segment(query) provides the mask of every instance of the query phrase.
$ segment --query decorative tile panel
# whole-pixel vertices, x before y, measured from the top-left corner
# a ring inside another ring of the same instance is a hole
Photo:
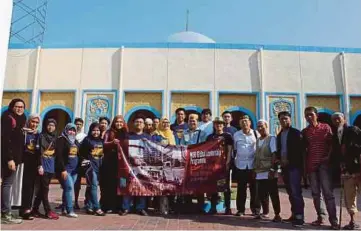
[[[171,114],[175,114],[174,113],[177,108],[190,106],[194,106],[202,108],[210,108],[209,102],[209,94],[207,93],[172,93],[171,100],[172,100],[171,105]]]
[[[221,114],[229,108],[234,107],[241,107],[246,108],[252,112],[253,114],[257,116],[257,99],[256,95],[238,94],[220,94],[219,97],[219,114]]]
[[[155,108],[158,112],[162,113],[162,95],[161,93],[139,92],[126,92],[125,95],[125,101],[124,109],[125,109],[123,113],[124,115],[133,108],[137,106],[149,106]]]
[[[69,108],[70,110],[74,110],[74,99],[75,93],[73,92],[41,92],[40,97],[40,112],[42,111],[48,107],[55,105],[60,105]]]
[[[113,118],[115,111],[115,100],[114,102],[115,97],[115,93],[86,93],[83,100],[83,108],[86,108],[83,112],[83,117],[85,121],[85,126],[84,126],[86,133],[91,123],[96,122],[98,121],[100,117],[104,117],[105,116],[111,119]]]
[[[356,113],[357,112],[361,110],[361,96],[354,96],[350,97],[350,105],[351,115]]]
[[[278,113],[283,111],[287,111],[291,113],[292,118],[292,125],[293,127],[297,127],[297,123],[298,111],[296,110],[297,102],[297,96],[293,95],[269,95],[267,98],[268,111],[267,112],[269,120],[270,132],[270,133],[275,135],[278,134],[281,129],[280,123],[278,117]]]
[[[8,106],[12,99],[16,98],[20,98],[21,99],[25,102],[26,106],[26,109],[30,111],[31,101],[31,93],[29,92],[3,92],[2,107],[7,106]]]
[[[340,103],[340,97],[338,96],[307,96],[307,106],[313,106],[319,109],[323,108],[328,109],[335,111],[339,111],[342,110]]]

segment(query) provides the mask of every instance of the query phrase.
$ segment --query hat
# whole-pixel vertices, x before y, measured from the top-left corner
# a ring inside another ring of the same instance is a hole
[[[240,120],[250,120],[250,117],[247,115],[242,115],[244,116],[240,117]]]
[[[145,121],[146,124],[153,124],[153,120],[150,118],[146,118]]]
[[[214,118],[213,123],[220,123],[225,124],[225,122],[222,117],[215,117],[215,120]]]

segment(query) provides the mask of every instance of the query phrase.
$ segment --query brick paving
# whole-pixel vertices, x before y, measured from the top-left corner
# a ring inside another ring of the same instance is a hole
[[[150,216],[146,217],[133,214],[124,217],[114,214],[108,214],[104,217],[100,217],[88,215],[82,211],[78,211],[79,219],[74,219],[61,216],[59,220],[56,221],[38,218],[32,221],[25,221],[19,225],[2,225],[1,230],[8,230],[14,229],[21,230],[65,230],[69,229],[76,230],[205,230],[221,230],[270,229],[274,230],[287,229],[294,229],[290,224],[280,223],[274,223],[269,220],[261,221],[254,221],[251,216],[239,217],[220,215],[178,215],[160,216],[150,213]],[[314,229],[309,223],[316,219],[316,215],[311,198],[311,194],[309,190],[304,190],[305,206],[305,218],[306,224],[304,229]],[[290,207],[287,194],[282,188],[280,192],[281,206],[282,210],[281,214],[284,219],[290,217]],[[58,185],[51,185],[51,191],[50,200],[54,206],[60,202],[61,191]],[[349,220],[346,208],[343,212],[342,225],[346,225]],[[337,188],[335,192],[337,207],[337,212],[339,212],[339,191]],[[361,221],[361,216],[357,214],[357,220]],[[320,228],[327,229],[328,223]],[[81,194],[85,193],[83,187]],[[271,213],[272,213],[272,205],[270,207]],[[83,201],[82,197],[79,201]],[[272,219],[273,214],[270,213]],[[232,205],[236,204],[233,201]],[[235,212],[235,207],[232,211]]]

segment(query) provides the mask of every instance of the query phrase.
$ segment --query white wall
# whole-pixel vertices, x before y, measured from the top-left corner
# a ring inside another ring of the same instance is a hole
[[[341,69],[340,59],[338,53],[326,53],[304,52],[300,52],[301,75],[303,80],[305,93],[342,93],[343,91]]]
[[[345,58],[346,74],[348,82],[348,88],[349,94],[361,94],[361,55],[359,54],[345,54]]]
[[[7,62],[5,75],[4,90],[10,89],[14,89],[18,90],[23,89],[33,89],[33,80],[35,72],[36,60],[36,50],[24,49],[19,49],[15,50],[9,50],[7,58]]]
[[[283,51],[271,51],[265,50],[263,52],[263,56],[264,90],[267,92],[299,92],[301,89],[301,83],[299,61],[299,52]]]
[[[41,51],[39,71],[39,89],[75,89],[79,86],[80,82],[80,77],[82,61],[82,49],[42,49]],[[93,86],[96,88],[96,85]]]
[[[260,88],[259,76],[258,65],[258,52],[254,50],[228,50],[216,50],[216,67],[215,69],[216,87],[217,90],[228,91],[243,91],[247,92],[256,91],[258,92]]]
[[[153,90],[157,90],[166,89],[167,85],[167,61],[168,49],[124,49],[123,62],[123,89],[134,89],[138,90],[142,89]]]

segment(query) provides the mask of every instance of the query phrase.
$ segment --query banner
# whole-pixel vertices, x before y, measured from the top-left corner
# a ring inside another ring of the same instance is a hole
[[[225,190],[227,185],[226,162],[226,156],[224,152],[222,140],[215,140],[195,145],[185,146],[166,146],[146,140],[129,140],[127,144],[122,145],[123,149],[119,155],[119,171],[118,175],[119,179],[118,190],[118,195],[146,196],[179,195],[220,192]]]

